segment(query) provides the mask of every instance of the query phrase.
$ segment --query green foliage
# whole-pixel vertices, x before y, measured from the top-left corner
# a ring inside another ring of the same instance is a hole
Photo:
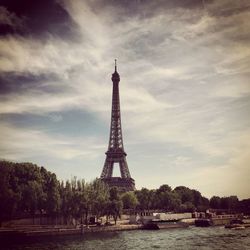
[[[187,203],[185,202],[189,202],[193,203],[194,199],[193,195],[193,191],[190,189],[184,186],[179,186],[175,188],[174,191],[178,194],[181,199],[182,204]]]
[[[180,204],[181,203],[180,198],[176,192],[172,192],[172,191],[171,187],[165,184],[165,185],[160,186],[159,189],[156,190],[155,197],[156,202],[157,206],[158,209],[162,209],[166,211],[172,211],[177,209],[177,208]]]
[[[195,211],[195,207],[193,203],[192,202],[188,202],[188,201],[180,205],[179,212],[193,212]]]
[[[250,215],[250,198],[248,199],[244,199],[238,202],[237,206],[237,210],[242,213],[247,214],[245,215]]]
[[[222,197],[214,196],[209,200],[201,195],[199,191],[183,186],[178,186],[174,190],[167,184],[161,185],[157,190],[150,190],[146,188],[132,192],[121,192],[115,187],[109,188],[105,183],[98,179],[88,183],[83,180],[78,180],[75,176],[71,181],[59,182],[55,174],[48,171],[43,167],[39,167],[31,163],[16,163],[5,161],[0,161],[0,225],[3,220],[8,220],[15,216],[21,216],[34,215],[38,213],[42,214],[46,214],[54,218],[58,216],[63,216],[65,223],[71,223],[73,218],[87,224],[90,216],[96,216],[97,220],[100,216],[113,217],[116,224],[117,218],[121,216],[123,208],[135,210],[144,210],[148,211],[152,209],[167,211],[185,212],[204,211],[208,208],[245,211],[244,206],[249,207],[249,199],[239,202],[237,196]]]
[[[46,171],[46,169],[42,167],[40,171],[43,179],[42,183],[43,185],[44,195],[42,205],[43,203],[44,208],[47,212],[48,213],[53,215],[58,214],[60,210],[61,200],[59,188],[60,184],[58,180],[57,179],[55,174],[48,171]]]
[[[237,208],[239,201],[237,196],[221,197],[223,198],[221,198],[217,196],[213,196],[210,200],[210,204],[211,208],[220,209],[233,210]]]
[[[123,207],[123,203],[121,197],[119,193],[119,191],[116,187],[112,187],[111,189],[110,187],[110,195],[109,200],[106,204],[106,208],[105,212],[107,216],[112,216],[115,222],[116,225],[117,221],[117,218],[121,216]]]
[[[0,181],[1,185],[0,189],[1,195],[1,204],[4,206],[0,208],[1,212],[1,220],[11,218],[13,214],[20,213],[28,213],[34,215],[37,209],[43,209],[43,203],[45,195],[43,189],[42,177],[40,172],[40,168],[33,164],[29,163],[16,163],[5,161],[1,161],[0,164],[1,172]]]
[[[139,206],[138,204],[139,209],[144,210],[150,210],[154,205],[154,199],[155,191],[153,190],[148,190],[147,188],[143,188],[140,190],[136,190],[135,192],[138,202],[139,200]]]
[[[96,215],[97,219],[98,218],[105,213],[105,207],[111,195],[109,192],[109,189],[105,183],[98,179],[97,179],[92,182],[92,186],[90,194],[91,209],[91,213]]]
[[[84,218],[86,225],[88,222],[89,214],[94,215],[98,218],[103,215],[106,208],[106,204],[108,200],[109,196],[109,190],[105,183],[97,179],[92,182],[87,183],[83,180],[77,180],[76,177],[71,180],[71,182],[67,181],[65,185],[61,184],[59,189],[61,189],[60,194],[62,200],[61,205],[61,212],[65,219],[65,223],[69,223],[71,218],[83,220]]]
[[[12,174],[14,169],[12,165],[13,164],[11,164],[7,162],[3,162],[3,164],[1,164],[0,175],[0,221],[0,225],[3,220],[10,219],[14,211],[17,206],[18,202],[20,199],[20,195],[11,188],[11,184],[10,182]]]
[[[221,198],[217,196],[213,196],[210,200],[209,203],[211,208],[216,209],[220,209],[221,207]]]
[[[134,192],[125,192],[127,193],[123,193],[121,197],[123,204],[124,208],[127,209],[132,209],[134,210],[138,204],[138,201],[136,196]]]
[[[185,212],[192,212],[197,210],[202,211],[206,210],[209,206],[209,200],[201,195],[197,190],[193,190],[183,186],[176,187],[173,191],[169,185],[165,184],[159,187],[158,189],[154,190],[149,190],[145,188],[135,191],[139,203],[137,208],[141,210],[149,210],[154,209],[166,211]]]
[[[171,192],[172,190],[172,189],[169,185],[165,184],[163,185],[161,185],[157,190],[157,192],[162,193]]]
[[[120,199],[119,192],[118,188],[116,187],[111,187],[109,193],[110,191],[110,199],[111,201],[115,200],[119,200]]]

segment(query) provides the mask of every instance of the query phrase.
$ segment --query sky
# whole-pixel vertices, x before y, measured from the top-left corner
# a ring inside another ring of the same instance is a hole
[[[236,195],[241,199],[250,198],[250,22],[250,2],[246,0],[113,0],[46,0],[40,1],[24,0],[20,1],[8,0],[0,0],[0,158],[18,162],[32,162],[53,172],[62,180],[70,179],[75,176],[90,181],[100,176],[103,166],[109,137],[112,85],[111,76],[114,71],[114,59],[118,59],[118,71],[121,77],[120,92],[123,138],[129,169],[138,190],[142,187],[157,188],[163,184],[169,184],[172,188],[182,185],[198,190],[206,197]],[[114,175],[118,176],[119,172],[116,167]]]

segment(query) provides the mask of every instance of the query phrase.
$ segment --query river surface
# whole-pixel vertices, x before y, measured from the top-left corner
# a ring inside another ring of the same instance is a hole
[[[226,229],[223,227],[213,227],[205,228],[191,227],[186,229],[168,229],[155,231],[139,230],[116,232],[111,232],[91,234],[82,236],[68,236],[33,238],[28,241],[22,242],[12,242],[5,245],[1,244],[0,249],[6,249],[19,250],[23,249],[42,250],[53,250],[51,249],[62,250],[80,249],[89,250],[109,250],[113,249],[121,250],[130,249],[128,250],[139,249],[147,250],[156,249],[182,249],[203,250],[214,249],[219,250],[221,249],[250,250],[250,228],[242,230],[234,230]]]

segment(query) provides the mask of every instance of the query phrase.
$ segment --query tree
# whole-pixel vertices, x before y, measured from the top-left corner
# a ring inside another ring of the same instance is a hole
[[[166,193],[164,192],[171,192],[172,190],[172,189],[169,185],[165,184],[162,185],[158,188],[156,192],[162,193],[162,192]]]
[[[139,202],[139,208],[142,210],[148,210],[148,211],[153,207],[155,199],[154,194],[156,193],[152,190],[148,190],[147,188],[143,188],[140,190],[136,190],[135,192],[137,199]]]
[[[237,208],[238,212],[245,213],[243,214],[250,215],[250,199],[244,199],[240,201],[239,201],[237,205]]]
[[[237,206],[238,202],[238,197],[236,196],[230,196],[228,197],[222,197],[221,200],[221,208],[224,209],[231,210],[235,210]]]
[[[156,193],[157,207],[158,209],[162,209],[166,211],[169,211],[171,206],[171,200],[172,196],[171,195],[171,191],[163,190],[162,191],[158,189],[157,191],[156,189]]]
[[[93,201],[92,206],[92,213],[99,219],[100,216],[104,214],[105,210],[105,207],[109,199],[110,194],[109,191],[109,187],[102,181],[98,179],[96,179],[92,182],[93,188],[93,192],[91,196],[91,200]]]
[[[217,196],[213,196],[213,198],[212,196],[209,202],[210,207],[214,209],[220,209],[221,207],[221,198]]]
[[[121,200],[111,200],[113,201],[108,201],[106,204],[106,208],[105,215],[106,213],[107,223],[108,221],[109,216],[112,216],[115,222],[115,226],[117,223],[118,216],[119,217],[121,217],[123,206],[123,204]]]
[[[186,202],[182,204],[181,204],[180,208],[180,212],[194,212],[195,208],[194,204],[191,202]]]
[[[0,164],[0,227],[4,220],[11,219],[12,216],[17,206],[18,202],[20,199],[20,194],[14,192],[11,188],[10,184],[10,180],[14,170],[13,165],[12,163],[4,161],[1,161]]]
[[[196,190],[192,190],[193,201],[193,205],[197,208],[198,206],[202,205],[202,200],[203,202],[202,197],[202,196],[200,192]]]
[[[165,185],[160,186],[160,188],[156,190],[155,194],[155,198],[157,206],[158,209],[162,209],[166,211],[172,211],[177,209],[181,202],[178,193],[172,191],[171,187],[165,184]]]
[[[28,180],[27,185],[23,185],[22,192],[22,198],[23,208],[33,216],[33,220],[37,210],[40,209],[43,203],[43,196],[44,196],[41,184],[37,181],[29,181]]]
[[[179,194],[182,203],[188,202],[192,202],[193,204],[193,194],[192,190],[184,186],[179,186],[175,188],[174,191]]]
[[[179,208],[181,204],[181,200],[179,196],[176,192],[172,191],[170,194],[170,199],[169,210],[172,211],[178,211],[178,207]]]
[[[209,210],[209,199],[207,199],[207,198],[202,196],[201,198],[201,202],[199,206],[197,206],[197,210],[199,211],[203,211],[204,213],[208,208]]]
[[[84,180],[78,180],[77,183],[77,190],[76,195],[75,202],[77,202],[78,206],[77,217],[80,218],[81,222],[82,225],[83,223],[83,216],[86,210],[87,205],[86,192],[86,184]]]
[[[106,215],[108,219],[108,216],[112,216],[115,222],[116,225],[117,221],[117,218],[121,216],[122,211],[123,207],[123,204],[117,188],[118,187],[111,187],[110,190],[110,195],[109,200],[106,204]]]
[[[123,203],[124,208],[127,209],[132,209],[134,210],[138,204],[138,201],[136,196],[134,192],[132,190],[131,192],[127,192],[122,194],[121,198]]]
[[[72,213],[72,200],[73,194],[71,186],[69,181],[66,181],[65,188],[63,190],[62,197],[61,195],[62,203],[62,211],[64,218],[64,219],[67,225],[70,221],[70,217]]]
[[[49,173],[46,182],[47,192],[46,209],[47,213],[51,215],[55,218],[58,214],[60,210],[61,200],[60,194],[59,191],[59,183],[54,172],[53,174]]]
[[[146,188],[132,192],[126,192],[122,194],[114,187],[110,189],[105,183],[97,179],[91,182],[87,183],[83,180],[77,180],[76,177],[65,183],[58,181],[56,175],[48,171],[44,168],[31,163],[16,163],[5,161],[0,161],[0,223],[5,220],[9,220],[14,216],[23,217],[30,215],[35,216],[39,210],[41,214],[45,213],[53,218],[57,218],[59,214],[63,216],[66,224],[71,223],[73,219],[79,220],[83,221],[84,217],[87,224],[88,218],[90,214],[98,218],[103,215],[112,216],[116,224],[117,218],[121,215],[123,207],[127,209],[133,209],[137,208],[142,210],[159,209],[163,209],[166,211],[204,211],[209,207],[226,209],[230,212],[238,211],[248,213],[249,200],[239,201],[237,196],[220,197],[214,196],[209,200],[201,195],[199,191],[180,186],[172,190],[170,186],[166,184],[162,185],[156,190],[150,190]]]

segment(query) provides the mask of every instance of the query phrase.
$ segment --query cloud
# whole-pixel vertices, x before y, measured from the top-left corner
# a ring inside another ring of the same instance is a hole
[[[22,29],[24,29],[24,22],[25,18],[21,18],[16,15],[15,13],[8,11],[8,9],[6,7],[0,6],[0,26],[6,26],[14,30],[15,31]]]
[[[7,123],[0,123],[1,133],[1,141],[6,143],[0,145],[1,158],[4,158],[19,161],[26,161],[30,158],[32,158],[35,156],[39,157],[43,157],[54,158],[62,160],[72,160],[79,157],[84,159],[84,157],[92,159],[95,158],[99,149],[105,147],[98,140],[98,138],[90,137],[73,138],[61,135],[54,135],[40,131],[41,130],[32,129],[18,128],[11,125]]]
[[[62,40],[53,38],[52,37],[45,42],[38,40],[30,38],[24,38],[20,36],[7,36],[0,39],[1,53],[2,57],[0,63],[0,71],[4,73],[5,72],[29,73],[34,74],[51,73],[60,75],[62,77],[67,77],[66,73],[73,67],[73,68],[84,62],[84,59],[77,56],[76,58],[76,53],[82,53],[87,51],[78,45],[75,50],[70,50],[70,45]],[[66,51],[62,58],[61,51]]]
[[[236,13],[242,13],[249,11],[250,7],[249,1],[245,0],[236,1],[230,0],[221,0],[219,1],[203,1],[204,5],[204,7],[209,13],[214,15],[217,16],[230,16],[235,14]]]
[[[228,5],[226,1],[204,1],[205,8],[200,1],[162,1],[158,7],[155,1],[144,1],[139,4],[135,1],[78,1],[59,1],[69,21],[69,29],[75,30],[74,35],[76,39],[65,39],[48,30],[42,39],[36,36],[12,34],[0,37],[0,66],[1,80],[5,86],[1,88],[0,113],[6,116],[13,114],[46,116],[56,123],[65,122],[62,112],[87,111],[97,118],[99,125],[92,129],[107,131],[107,139],[109,126],[112,84],[110,79],[113,68],[113,59],[118,57],[118,70],[121,76],[120,93],[124,139],[131,171],[138,181],[138,185],[145,186],[145,180],[152,177],[152,166],[154,166],[154,188],[170,176],[171,185],[177,186],[183,184],[189,186],[194,184],[196,188],[209,194],[209,185],[220,189],[219,179],[231,180],[238,166],[244,164],[239,173],[245,173],[247,159],[236,150],[247,141],[246,130],[250,123],[248,116],[250,87],[249,82],[249,25],[247,21],[250,13],[245,2],[245,10],[235,1]],[[0,148],[6,157],[16,159],[41,159],[42,155],[48,154],[51,159],[70,161],[80,167],[80,160],[92,167],[93,174],[101,170],[104,149],[107,142],[102,138],[89,138],[85,136],[76,140],[59,133],[52,133],[49,127],[32,128],[20,129],[16,120],[16,124],[0,123],[4,132],[1,139],[9,141]],[[247,195],[243,184],[237,191],[242,197]],[[216,176],[214,181],[200,182],[207,176]],[[223,195],[232,191],[226,182],[222,183],[225,187]],[[31,142],[27,146],[19,144],[23,140]],[[65,162],[68,175],[71,170]],[[145,176],[140,176],[143,166]],[[223,179],[223,174],[228,177]]]
[[[49,116],[52,121],[55,122],[59,122],[63,120],[63,117],[61,115],[55,114],[50,114]]]

